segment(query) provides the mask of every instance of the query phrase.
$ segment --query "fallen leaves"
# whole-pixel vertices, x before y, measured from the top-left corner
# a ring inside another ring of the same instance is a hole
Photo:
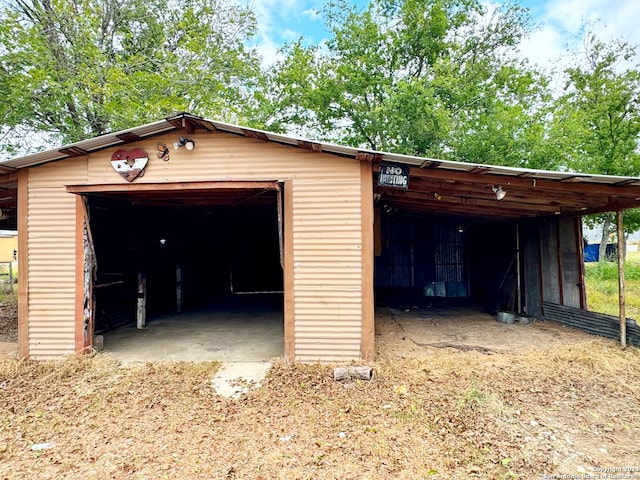
[[[59,362],[19,362],[8,358],[0,363],[0,478],[77,478],[96,479],[181,478],[198,479],[225,478],[288,479],[301,478],[379,479],[396,478],[538,478],[541,474],[591,472],[593,467],[625,465],[629,458],[639,458],[640,412],[640,366],[640,354],[631,348],[623,351],[610,342],[588,340],[583,343],[488,356],[475,352],[436,350],[406,352],[399,343],[382,343],[373,380],[343,383],[332,380],[332,365],[276,361],[261,386],[234,401],[217,396],[210,386],[219,364],[170,362],[125,367],[104,355],[81,359],[73,357]],[[34,451],[31,446],[45,443],[52,446]]]

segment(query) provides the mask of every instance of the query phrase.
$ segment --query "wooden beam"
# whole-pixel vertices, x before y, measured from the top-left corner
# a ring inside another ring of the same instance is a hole
[[[133,143],[133,142],[141,140],[142,138],[138,135],[132,132],[126,132],[116,135],[116,137],[126,143]]]
[[[126,184],[105,184],[83,185],[68,185],[66,188],[67,192],[77,194],[103,193],[114,192],[134,192],[173,191],[177,190],[182,191],[213,190],[219,189],[223,190],[242,189],[265,189],[276,190],[280,187],[277,181],[214,181],[212,182],[189,182],[167,183],[148,183]]]
[[[28,251],[29,247],[28,237],[29,223],[28,224],[29,212],[28,191],[29,169],[23,169],[18,171],[18,194],[17,198],[18,216],[17,222],[18,238],[18,359],[28,359],[30,354],[29,349],[29,259]]]
[[[317,142],[312,142],[304,140],[298,140],[297,143],[298,147],[314,152],[322,152],[322,144]]]
[[[383,155],[378,153],[369,152],[363,151],[358,151],[355,157],[357,161],[369,163],[379,163],[383,160]]]
[[[242,129],[243,132],[246,137],[256,139],[263,141],[269,141],[269,138],[265,132],[252,130],[248,129]]]
[[[626,347],[626,312],[625,289],[625,277],[624,254],[624,236],[623,215],[623,211],[616,211],[618,246],[618,273],[619,295],[619,308],[620,330],[620,340],[622,347]]]
[[[176,313],[182,313],[183,307],[183,280],[182,269],[181,265],[176,265]]]
[[[84,324],[85,283],[85,274],[84,270],[85,260],[84,228],[85,222],[85,211],[84,198],[81,196],[76,196],[75,217],[75,320],[74,324],[75,334],[74,336],[75,342],[74,352],[81,352],[85,347]]]
[[[79,147],[75,147],[71,146],[73,147],[67,147],[57,150],[61,153],[72,157],[77,156],[82,156],[87,155],[90,153],[88,151],[83,149]]]
[[[526,178],[515,175],[484,174],[480,175],[441,169],[411,168],[410,177],[436,179],[452,181],[475,182],[490,185],[501,185],[506,189],[511,187],[522,188],[529,188],[536,192],[558,191],[563,192],[570,191],[598,195],[621,196],[640,196],[640,187],[632,186],[618,186],[584,181],[580,183],[571,183],[571,187],[567,187],[566,183],[556,180]]]
[[[367,361],[373,361],[375,354],[375,330],[374,307],[374,217],[373,194],[373,181],[372,166],[364,161],[360,166],[361,178],[361,285],[362,316],[361,339],[361,357]]]
[[[500,212],[515,211],[525,213],[529,212],[531,215],[548,214],[554,214],[558,211],[561,211],[561,206],[556,205],[530,204],[523,202],[516,202],[505,200],[470,198],[465,197],[463,192],[457,196],[451,195],[441,195],[437,198],[430,192],[405,191],[399,190],[392,192],[385,191],[381,198],[381,202],[390,202],[404,200],[415,200],[417,204],[421,204],[426,210],[432,207],[440,207],[447,206],[452,209],[457,209],[462,206],[465,207],[478,207],[482,209],[494,210]]]
[[[144,329],[146,325],[146,307],[147,285],[147,275],[144,273],[138,273],[137,294],[137,300],[136,323],[137,329]]]
[[[295,308],[294,285],[293,226],[293,180],[286,180],[284,183],[284,249],[284,312],[284,331],[285,357],[291,361],[295,360],[295,319],[294,310]]]

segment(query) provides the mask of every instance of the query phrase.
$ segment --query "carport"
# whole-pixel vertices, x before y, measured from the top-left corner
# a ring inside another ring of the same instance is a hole
[[[583,215],[607,212],[617,212],[619,240],[623,239],[622,211],[638,206],[640,179],[457,163],[431,159],[419,159],[385,154],[371,157],[374,168],[374,200],[376,204],[376,293],[382,305],[434,304],[454,306],[474,304],[477,308],[494,315],[501,310],[531,319],[575,317],[574,323],[589,322],[584,280],[582,222]],[[623,265],[620,261],[621,310],[619,330],[625,330],[628,323],[624,316]],[[404,176],[404,180],[394,179],[388,172]]]

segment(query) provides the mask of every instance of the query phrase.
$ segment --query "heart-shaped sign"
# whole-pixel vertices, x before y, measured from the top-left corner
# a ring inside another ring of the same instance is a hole
[[[119,173],[125,179],[130,182],[138,177],[143,175],[148,162],[148,155],[142,148],[136,148],[135,149],[129,150],[120,149],[114,152],[111,158],[111,163],[115,171]]]

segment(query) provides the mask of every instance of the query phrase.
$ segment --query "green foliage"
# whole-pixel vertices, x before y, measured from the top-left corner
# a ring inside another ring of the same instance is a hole
[[[590,262],[585,264],[585,274],[588,308],[593,311],[614,315],[618,315],[618,275],[617,262]],[[638,252],[628,253],[625,263],[626,316],[640,321],[640,256]]]
[[[518,5],[509,5],[492,10],[473,0],[375,0],[365,9],[358,9],[344,0],[329,3],[324,17],[332,34],[325,48],[304,47],[302,41],[290,44],[282,51],[284,58],[270,73],[269,80],[272,94],[265,96],[265,124],[283,129],[302,128],[325,140],[344,144],[400,153],[487,163],[540,167],[548,156],[539,153],[537,146],[544,133],[540,127],[546,80],[523,63],[515,60],[516,45],[531,29],[528,13]]]
[[[6,129],[43,132],[54,140],[68,143],[157,119],[183,110],[236,121],[252,100],[248,91],[259,77],[259,60],[255,53],[245,47],[245,43],[255,32],[257,22],[249,9],[225,0],[151,0],[147,1],[81,0],[70,2],[59,0],[15,0],[4,3],[0,10],[0,46],[0,116]],[[11,145],[5,145],[4,149],[11,152]]]
[[[550,134],[559,147],[556,151],[560,163],[569,169],[582,172],[613,175],[636,176],[640,174],[640,155],[638,151],[638,140],[640,133],[640,104],[637,99],[640,94],[640,71],[633,67],[623,69],[622,64],[635,58],[635,47],[617,39],[605,44],[592,33],[588,32],[585,37],[584,65],[565,69],[566,81],[566,93],[557,100]]]

